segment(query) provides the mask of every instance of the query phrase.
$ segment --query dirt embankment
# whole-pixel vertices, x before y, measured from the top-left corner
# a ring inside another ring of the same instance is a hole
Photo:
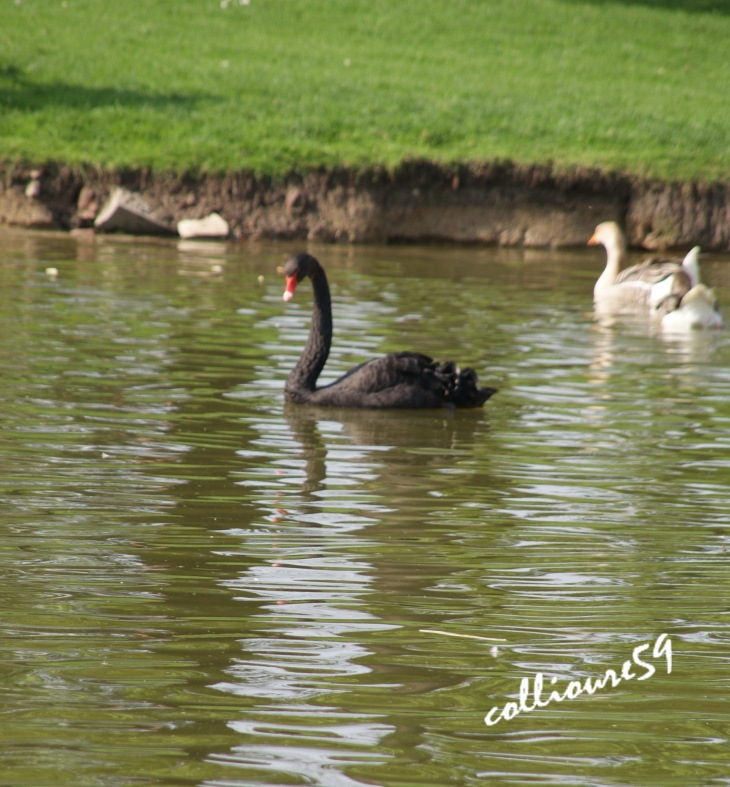
[[[625,225],[631,246],[653,249],[699,245],[706,251],[730,251],[730,183],[698,184],[669,183],[582,169],[562,173],[549,166],[523,166],[507,163],[444,166],[426,162],[408,162],[392,172],[377,168],[367,170],[319,169],[274,179],[241,171],[220,175],[176,175],[139,170],[107,170],[50,164],[38,169],[20,164],[0,166],[0,223],[30,227],[89,228],[112,191],[119,185],[143,195],[156,218],[172,224],[183,218],[200,218],[215,210],[227,219],[235,237],[309,238],[323,241],[374,242],[441,240],[506,245],[567,246],[584,244],[599,221],[614,219]]]

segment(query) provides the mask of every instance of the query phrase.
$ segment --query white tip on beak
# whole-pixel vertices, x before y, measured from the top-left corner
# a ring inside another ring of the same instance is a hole
[[[293,293],[286,290],[283,294],[283,298],[284,302],[289,302],[293,297]]]

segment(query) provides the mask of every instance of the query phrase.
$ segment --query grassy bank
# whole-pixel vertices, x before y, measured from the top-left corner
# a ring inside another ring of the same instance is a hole
[[[117,0],[112,4],[99,0],[3,0],[0,9],[0,158],[181,169],[249,168],[271,173],[318,164],[393,164],[411,156],[446,161],[506,158],[527,162],[589,165],[678,179],[730,177],[730,0],[675,0],[615,3],[556,0],[254,0],[246,4],[213,0]]]

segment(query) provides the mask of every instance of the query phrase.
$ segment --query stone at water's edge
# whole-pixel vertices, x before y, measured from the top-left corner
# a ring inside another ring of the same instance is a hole
[[[39,197],[41,193],[41,183],[40,179],[32,179],[27,185],[24,192],[26,197],[30,199],[35,199]]]
[[[0,182],[0,223],[5,223],[12,226],[19,226],[31,229],[50,229],[58,226],[52,211],[43,202],[25,194],[27,186],[11,186],[5,189]],[[28,181],[33,183],[38,181]]]
[[[95,230],[103,232],[120,231],[132,234],[146,235],[155,234],[175,234],[175,230],[168,224],[157,219],[152,215],[152,211],[141,197],[122,188],[117,188],[94,222]]]
[[[177,231],[181,238],[186,239],[200,238],[207,239],[225,239],[229,237],[230,233],[230,228],[228,222],[215,212],[201,219],[186,219],[180,220],[177,224]]]
[[[630,246],[651,249],[702,247],[703,251],[730,251],[730,181],[707,184],[668,183],[587,169],[559,170],[551,166],[525,166],[504,162],[446,166],[426,161],[407,162],[391,171],[376,167],[361,170],[320,168],[275,178],[242,171],[223,175],[156,173],[146,169],[117,171],[47,164],[42,170],[31,170],[28,165],[0,165],[0,222],[24,226],[70,228],[90,226],[100,205],[122,185],[130,199],[117,206],[113,220],[105,210],[96,220],[96,228],[146,234],[174,232],[174,223],[200,219],[217,212],[228,223],[231,238],[268,238],[377,243],[435,240],[520,246],[582,246],[600,221],[617,220],[625,226]],[[35,196],[24,195],[27,187]]]

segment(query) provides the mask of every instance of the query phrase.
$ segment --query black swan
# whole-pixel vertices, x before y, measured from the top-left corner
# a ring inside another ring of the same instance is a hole
[[[480,407],[496,390],[478,387],[476,373],[470,369],[460,370],[453,362],[437,363],[427,356],[412,352],[392,353],[356,366],[333,383],[317,388],[316,382],[328,358],[332,336],[332,318],[330,293],[325,272],[317,260],[309,254],[301,253],[293,256],[285,266],[286,288],[283,298],[288,302],[292,298],[297,285],[308,275],[312,282],[314,297],[312,321],[308,340],[299,360],[286,381],[284,398],[294,403],[327,406],[374,408],[432,408],[446,405],[462,408]]]

